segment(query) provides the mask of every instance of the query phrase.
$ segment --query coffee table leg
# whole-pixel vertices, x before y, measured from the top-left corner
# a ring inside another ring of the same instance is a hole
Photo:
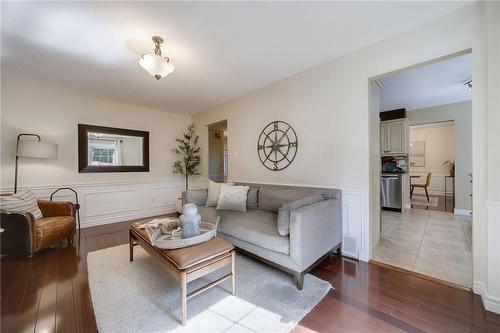
[[[231,253],[231,264],[232,282],[232,295],[235,295],[236,291],[236,279],[235,260],[235,253],[234,249]]]
[[[129,232],[129,244],[130,258],[130,262],[134,261],[133,260],[133,249],[134,247],[132,235],[130,231]]]
[[[182,320],[181,321],[183,326],[187,325],[186,324],[187,316],[187,284],[186,273],[181,271],[180,276],[180,283],[181,303],[181,316]]]

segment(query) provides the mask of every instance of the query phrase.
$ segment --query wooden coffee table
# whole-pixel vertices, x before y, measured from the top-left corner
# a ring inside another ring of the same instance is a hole
[[[187,300],[192,298],[230,278],[232,279],[232,294],[235,295],[235,252],[234,248],[230,243],[219,237],[215,237],[208,241],[198,245],[185,248],[169,250],[160,249],[152,245],[149,239],[147,232],[139,227],[144,222],[138,222],[131,225],[129,232],[130,261],[133,261],[133,249],[135,245],[139,245],[152,256],[160,261],[171,275],[179,281],[181,300],[182,325],[186,325],[187,313]],[[230,266],[230,272],[218,279],[188,294],[187,293],[187,285],[188,283],[226,266]]]

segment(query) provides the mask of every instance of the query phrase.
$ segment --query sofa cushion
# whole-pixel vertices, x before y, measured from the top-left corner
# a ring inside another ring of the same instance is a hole
[[[317,194],[314,194],[285,204],[280,208],[278,214],[277,227],[278,233],[283,236],[289,236],[290,218],[290,213],[292,210],[307,206],[321,201],[325,200],[325,196],[321,193]]]
[[[246,212],[247,200],[247,195],[249,188],[248,186],[230,186],[223,184],[221,186],[219,198],[216,210],[229,210],[242,212]]]
[[[289,255],[289,238],[279,235],[277,231],[277,215],[275,212],[251,209],[245,213],[230,211],[218,211],[220,216],[219,227],[219,231],[223,233],[250,243],[252,243],[266,249]]]
[[[341,190],[337,189],[321,189],[320,193],[321,192],[324,195],[325,199],[325,200],[336,199],[341,199]]]
[[[185,191],[185,198],[186,202],[184,203],[193,203],[197,205],[198,206],[202,206],[206,204],[208,192],[207,189],[195,189],[193,190]]]
[[[258,207],[258,194],[259,188],[257,187],[251,187],[250,185],[249,190],[247,196],[247,209],[257,209]]]
[[[313,194],[320,193],[321,190],[294,187],[286,188],[278,187],[266,186],[260,188],[258,198],[258,208],[260,209],[278,212],[279,208],[285,204],[308,196]]]
[[[215,207],[203,206],[198,206],[198,212],[200,215],[203,222],[215,223],[219,214],[219,212],[217,212]]]

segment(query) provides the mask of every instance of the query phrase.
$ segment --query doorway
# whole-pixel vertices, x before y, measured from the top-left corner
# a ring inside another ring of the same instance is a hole
[[[208,132],[209,138],[208,142],[209,146],[209,179],[216,182],[227,182],[228,170],[227,131],[227,119],[210,125],[208,125]]]
[[[371,80],[370,87],[371,138],[370,203],[370,222],[371,258],[370,262],[403,270],[425,278],[467,289],[472,288],[472,152],[472,57],[469,51],[381,76]],[[401,180],[401,212],[385,211],[381,202],[381,175],[385,172],[399,172]],[[391,126],[398,129],[397,136],[391,135],[387,129]],[[381,112],[390,111],[386,116],[400,115],[395,118],[383,118]]]

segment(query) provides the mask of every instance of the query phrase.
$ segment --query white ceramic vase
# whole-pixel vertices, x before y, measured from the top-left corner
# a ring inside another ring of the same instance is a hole
[[[183,214],[179,218],[180,225],[182,229],[182,238],[188,238],[200,235],[200,229],[201,217],[198,213],[198,209],[196,205],[191,203],[185,204],[182,210]]]

